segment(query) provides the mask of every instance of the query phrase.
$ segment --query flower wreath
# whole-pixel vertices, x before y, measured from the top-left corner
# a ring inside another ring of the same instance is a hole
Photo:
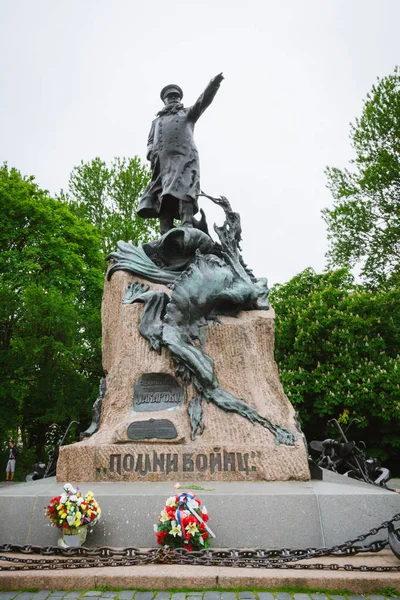
[[[174,548],[185,548],[190,551],[196,550],[200,550],[209,546],[209,538],[215,538],[215,535],[207,525],[208,518],[208,513],[205,506],[201,508],[201,501],[191,494],[185,493],[168,498],[164,508],[161,512],[158,522],[154,525],[154,529],[158,544]]]

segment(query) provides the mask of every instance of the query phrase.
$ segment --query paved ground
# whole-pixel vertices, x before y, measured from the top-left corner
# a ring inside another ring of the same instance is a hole
[[[301,593],[275,592],[258,592],[244,591],[240,592],[222,591],[209,591],[205,592],[199,591],[182,592],[150,591],[146,592],[133,590],[109,591],[90,590],[85,592],[73,591],[54,591],[42,590],[37,592],[0,592],[0,600],[75,600],[79,599],[86,600],[97,600],[101,598],[114,600],[365,600],[385,600],[390,596],[377,595],[362,596],[358,595],[340,595],[320,593]],[[393,600],[400,600],[400,597],[389,597]]]

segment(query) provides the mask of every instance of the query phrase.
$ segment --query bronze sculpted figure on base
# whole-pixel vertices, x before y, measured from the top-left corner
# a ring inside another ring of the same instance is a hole
[[[218,315],[236,316],[242,310],[269,310],[267,279],[258,279],[243,261],[240,248],[241,230],[240,216],[232,210],[229,202],[225,197],[215,198],[202,193],[200,187],[198,155],[193,136],[195,122],[213,100],[223,78],[222,73],[212,79],[204,92],[193,106],[186,108],[181,104],[182,91],[176,84],[163,87],[161,95],[165,105],[153,122],[148,140],[147,157],[151,162],[152,178],[140,202],[138,214],[145,218],[160,218],[161,238],[138,247],[122,242],[118,242],[118,251],[108,255],[113,263],[107,274],[109,280],[115,271],[121,269],[135,273],[148,280],[166,285],[172,290],[170,295],[164,291],[151,289],[147,284],[132,282],[128,286],[122,303],[127,304],[139,302],[145,304],[138,330],[148,341],[152,349],[160,353],[163,346],[167,347],[173,358],[175,375],[184,383],[185,391],[190,383],[197,392],[190,401],[186,398],[190,421],[192,441],[204,432],[202,401],[211,402],[226,412],[233,412],[269,430],[276,444],[293,446],[297,440],[296,432],[286,429],[259,412],[242,398],[238,398],[220,386],[214,370],[214,360],[203,352],[204,327],[217,319]],[[225,211],[225,222],[221,227],[213,226],[219,240],[215,243],[207,231],[194,219],[199,194],[205,196]],[[173,220],[181,218],[181,226],[174,227]]]
[[[165,105],[163,109],[158,112],[157,117],[152,124],[148,139],[147,158],[151,162],[152,178],[144,193],[138,208],[138,215],[144,218],[159,218],[162,235],[172,229],[174,219],[180,219],[183,227],[193,227],[193,215],[198,212],[198,197],[200,193],[200,177],[198,152],[193,137],[195,123],[213,100],[223,79],[222,72],[212,79],[204,91],[192,107],[185,108],[181,102],[183,95],[181,88],[174,84],[165,86],[162,90],[160,95]]]

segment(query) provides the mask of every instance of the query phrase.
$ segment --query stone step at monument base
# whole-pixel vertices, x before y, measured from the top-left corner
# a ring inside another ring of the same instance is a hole
[[[202,487],[213,489],[193,491],[207,507],[210,517],[209,524],[216,536],[212,547],[245,548],[292,548],[327,547],[344,542],[368,531],[400,512],[400,494],[324,471],[324,481],[274,482],[201,482]],[[87,536],[87,546],[140,547],[156,546],[153,527],[168,497],[186,490],[183,486],[178,493],[171,482],[141,483],[90,482],[78,484],[83,493],[92,490],[102,509],[102,519]],[[52,478],[0,488],[0,543],[44,545],[57,545],[59,530],[50,526],[43,516],[43,508],[52,497],[61,493],[62,485]],[[386,530],[378,534],[377,539],[385,538]]]
[[[349,571],[342,567],[349,564],[373,569],[378,566],[398,567],[398,560],[389,549],[376,554],[360,554],[355,556],[323,557],[311,562],[341,565],[341,570],[250,568],[169,564],[150,564],[141,566],[95,567],[72,569],[0,571],[0,590],[5,590],[4,600],[9,599],[8,590],[40,590],[36,596],[31,592],[29,597],[44,598],[43,590],[48,590],[52,600],[62,600],[60,590],[72,592],[69,598],[78,598],[77,590],[89,592],[93,596],[82,596],[94,600],[102,599],[111,600],[113,593],[109,590],[119,590],[119,599],[133,598],[136,590],[140,590],[134,598],[150,598],[158,592],[158,598],[169,600],[176,598],[192,598],[196,595],[196,600],[220,599],[233,598],[234,600],[264,598],[274,599],[266,590],[277,593],[281,592],[281,597],[290,600],[328,600],[326,592],[330,591],[338,600],[344,600],[351,594],[357,595],[358,600],[370,599],[383,600],[388,597],[388,590],[400,592],[400,573],[395,571],[389,572],[371,570]],[[28,555],[36,558],[43,559],[43,555]],[[185,590],[180,595],[174,596],[177,590]],[[282,595],[282,588],[291,593]],[[13,554],[16,558],[21,558],[21,554]],[[317,589],[323,593],[313,594]],[[47,555],[46,560],[54,558]],[[367,598],[359,597],[363,593]],[[201,595],[200,590],[208,595]],[[303,592],[300,596],[299,587]]]

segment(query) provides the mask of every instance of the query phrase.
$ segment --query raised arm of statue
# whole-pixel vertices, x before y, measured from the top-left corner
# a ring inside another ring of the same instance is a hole
[[[212,102],[220,86],[221,82],[224,78],[222,73],[220,73],[210,81],[204,92],[203,92],[193,106],[189,110],[189,118],[195,122],[196,122],[201,115]]]
[[[148,138],[147,147],[147,151],[146,156],[147,160],[151,161],[153,148],[154,137],[154,133],[155,125],[154,127],[154,122],[153,120],[150,132]]]

